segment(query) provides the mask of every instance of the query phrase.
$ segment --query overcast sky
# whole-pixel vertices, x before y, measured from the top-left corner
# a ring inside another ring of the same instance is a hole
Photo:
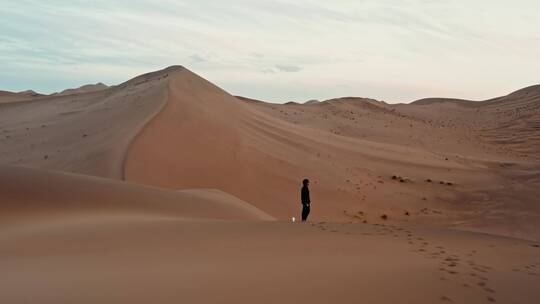
[[[406,102],[425,97],[438,96],[483,99],[503,95],[526,86],[540,83],[540,0],[311,0],[285,1],[267,0],[187,1],[165,0],[158,1],[140,0],[111,1],[55,0],[40,1],[0,0],[0,90],[19,91],[29,89],[49,93],[89,83],[117,84],[140,74],[173,65],[183,65],[231,93],[273,102],[300,101],[346,96],[363,96],[393,102]]]

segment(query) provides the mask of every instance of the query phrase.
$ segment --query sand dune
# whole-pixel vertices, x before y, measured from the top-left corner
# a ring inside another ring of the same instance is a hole
[[[483,140],[484,144],[494,144],[489,147],[502,153],[505,159],[518,157],[519,161],[533,159],[537,163],[540,156],[540,142],[538,136],[538,129],[540,125],[540,85],[523,88],[506,96],[476,102],[465,100],[433,98],[416,101],[409,106],[402,106],[403,111],[413,109],[421,111],[424,119],[433,114],[436,107],[440,111],[444,109],[443,119],[445,118],[452,124],[457,123],[475,131]],[[428,107],[414,107],[417,105],[423,105]]]
[[[61,92],[54,95],[66,95],[79,94],[92,92],[104,90],[110,87],[102,83],[96,83],[98,84],[94,84],[84,85],[74,89],[66,89]]]
[[[309,302],[314,303],[356,303],[360,300],[369,303],[435,303],[453,302],[474,303],[507,302],[534,303],[538,297],[540,244],[474,233],[413,228],[403,225],[379,224],[317,223],[307,225],[282,222],[265,222],[269,217],[246,203],[217,191],[201,190],[169,191],[100,178],[15,167],[3,167],[0,176],[0,191],[2,195],[0,234],[0,264],[4,279],[0,285],[0,302],[5,303],[26,303],[38,298],[40,303],[168,303],[172,302],[205,303],[232,303],[261,301],[287,303]]]
[[[277,218],[286,219],[298,213],[298,182],[305,177],[311,177],[316,207],[312,216],[317,220],[358,221],[379,219],[382,214],[387,214],[391,220],[482,231],[531,239],[540,239],[540,212],[535,200],[538,193],[538,133],[534,126],[539,116],[536,108],[540,96],[534,88],[482,103],[481,107],[447,103],[392,105],[371,99],[346,97],[316,103],[280,105],[238,99],[184,68],[175,66],[163,70],[142,75],[115,87],[90,93],[45,97],[30,102],[1,105],[1,162],[10,165],[21,165],[118,179],[170,189],[215,188],[232,194]],[[357,218],[358,211],[367,214],[365,218]]]
[[[212,219],[247,220],[272,220],[270,216],[239,199],[218,190],[206,189],[200,189],[172,191],[100,178],[94,177],[17,167],[0,167],[0,193],[2,193],[2,202],[0,216],[0,226],[7,227],[44,221],[53,223],[66,219],[73,221],[85,219],[131,216],[147,218]]]
[[[425,231],[393,226],[362,224],[320,224],[306,225],[277,222],[232,222],[198,221],[151,217],[142,218],[127,217],[111,219],[103,218],[84,221],[56,222],[21,229],[0,231],[0,264],[4,278],[0,287],[0,300],[4,303],[26,303],[38,298],[40,303],[171,303],[176,302],[199,303],[250,303],[254,302],[277,303],[394,303],[398,302],[411,303],[535,303],[539,296],[539,248],[519,240],[450,231]]]
[[[31,90],[27,90],[27,91],[20,92],[14,93],[16,92],[0,91],[0,104],[3,103],[21,102],[30,100],[44,96],[44,95],[35,92]]]
[[[430,98],[399,106],[368,98],[349,97],[280,105],[232,95],[179,65],[142,75],[116,86],[92,85],[48,95],[0,92],[0,268],[5,276],[0,285],[0,303],[82,303],[217,303],[263,302],[268,303],[439,303],[536,303],[538,298],[540,234],[540,86],[533,86],[502,97],[482,101]],[[299,214],[299,182],[310,177],[313,203],[312,224],[289,223],[290,218]]]
[[[62,96],[49,96],[22,103],[0,105],[1,126],[0,145],[0,157],[3,164],[19,165],[121,179],[123,175],[123,159],[130,141],[139,131],[161,108],[166,103],[167,81],[156,78],[137,85],[125,84],[110,89],[87,93]]]

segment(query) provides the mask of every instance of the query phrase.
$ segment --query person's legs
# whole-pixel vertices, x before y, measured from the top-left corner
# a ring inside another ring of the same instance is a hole
[[[302,221],[306,221],[308,216],[310,212],[310,207],[307,205],[303,205],[302,212]]]

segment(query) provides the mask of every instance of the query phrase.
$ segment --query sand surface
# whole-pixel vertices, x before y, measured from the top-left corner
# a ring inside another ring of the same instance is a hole
[[[431,97],[408,104],[393,105],[367,98],[347,97],[318,102],[275,104],[231,95],[183,67],[176,66],[143,75],[116,86],[90,85],[50,95],[0,92],[0,263],[3,276],[0,286],[0,303],[98,303],[299,303],[303,302],[324,303],[537,303],[540,278],[540,87],[533,86],[499,98],[479,102]],[[304,177],[310,178],[313,207],[310,224],[290,223],[291,216],[299,216],[299,183]]]
[[[39,303],[251,303],[255,302],[276,303],[450,303],[535,303],[540,296],[539,285],[540,250],[527,242],[484,235],[446,231],[418,231],[392,226],[377,226],[366,224],[294,224],[279,222],[223,222],[144,217],[96,218],[81,221],[57,222],[11,231],[0,231],[2,279],[0,297],[3,303],[27,303],[39,298]]]

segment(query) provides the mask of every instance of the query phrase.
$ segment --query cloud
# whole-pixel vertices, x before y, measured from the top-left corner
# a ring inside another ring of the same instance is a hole
[[[298,66],[292,65],[277,65],[275,66],[279,71],[283,72],[287,72],[291,73],[293,72],[297,72],[301,71],[302,68]]]
[[[193,62],[197,63],[201,63],[206,62],[209,60],[207,59],[206,58],[196,54],[192,55],[191,54],[190,58]]]
[[[262,69],[262,72],[266,74],[271,74],[276,73],[275,69],[269,68],[266,68]]]
[[[252,52],[251,54],[254,58],[259,59],[265,58],[264,57],[264,55],[256,52]]]
[[[0,90],[20,90],[29,88],[43,92],[52,92],[95,82],[119,83],[139,74],[176,64],[183,65],[234,94],[239,93],[260,99],[289,100],[294,96],[302,100],[348,95],[364,96],[391,101],[408,101],[428,96],[453,94],[457,97],[480,99],[499,95],[536,82],[540,63],[537,59],[540,49],[540,19],[535,15],[540,9],[540,2],[533,0],[500,1],[474,0],[439,1],[435,0],[371,0],[355,1],[299,0],[295,1],[273,0],[258,1],[246,0],[215,1],[211,0],[160,1],[142,0],[110,0],[80,1],[54,0],[3,1],[0,11]],[[307,96],[308,92],[323,92],[325,96]],[[296,90],[287,89],[293,77]],[[274,73],[288,73],[287,77],[275,77]]]

